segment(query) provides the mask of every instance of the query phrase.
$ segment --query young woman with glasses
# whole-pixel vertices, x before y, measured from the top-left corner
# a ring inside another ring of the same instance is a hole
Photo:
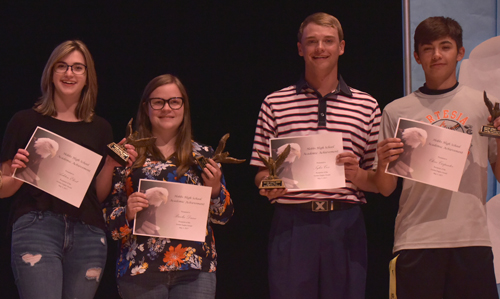
[[[12,243],[11,262],[15,280],[21,298],[93,298],[102,275],[107,255],[107,245],[101,203],[107,196],[111,188],[111,179],[113,168],[120,165],[105,154],[106,145],[112,141],[112,130],[108,122],[94,113],[97,93],[97,82],[93,59],[85,44],[77,40],[71,40],[62,43],[54,49],[46,64],[41,81],[42,96],[33,108],[16,113],[9,122],[4,137],[0,156],[3,175],[3,185],[0,191],[0,197],[12,197]],[[14,170],[25,168],[30,158],[25,148],[37,126],[41,127],[89,149],[104,157],[89,187],[79,208],[69,204],[31,185],[11,177]],[[127,149],[131,155],[130,165],[137,155],[132,146],[126,145]]]
[[[138,138],[156,137],[156,143],[149,147],[138,149],[138,157],[133,167],[117,168],[114,177],[114,188],[106,212],[108,226],[114,239],[119,240],[119,253],[117,261],[117,275],[119,291],[123,298],[195,298],[215,298],[216,279],[215,274],[217,263],[213,232],[210,223],[225,224],[233,214],[233,205],[225,184],[219,165],[211,159],[203,170],[195,161],[194,156],[201,155],[209,159],[213,154],[212,148],[192,141],[191,128],[190,108],[186,90],[177,77],[167,74],[156,77],[148,83],[141,99],[137,116]],[[201,242],[136,235],[132,234],[134,217],[139,210],[146,212],[149,205],[145,194],[138,191],[139,179],[159,180],[187,184],[202,185],[212,187],[211,200],[205,240]]]

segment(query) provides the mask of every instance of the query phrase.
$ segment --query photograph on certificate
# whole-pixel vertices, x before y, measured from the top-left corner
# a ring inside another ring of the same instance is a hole
[[[149,203],[149,207],[137,213],[134,220],[133,233],[139,235],[177,239],[197,241],[202,242],[205,240],[211,193],[211,187],[154,180],[141,179],[139,182],[139,188],[140,192],[144,193]]]
[[[400,118],[398,124],[395,134],[395,138],[400,138],[403,144],[403,153],[399,155],[398,159],[388,164],[386,169],[386,173],[449,190],[454,191],[458,190],[465,165],[472,138],[472,135],[467,134],[444,128],[408,119]]]
[[[25,149],[29,152],[28,161],[25,168],[19,168],[15,170],[13,177],[36,187],[76,207],[79,207],[84,197],[91,182],[102,157],[94,152],[50,131],[37,126]]]
[[[290,152],[280,167],[277,168],[276,173],[279,178],[283,180],[287,189],[291,191],[329,189],[345,187],[345,176],[343,164],[339,165],[336,162],[336,156],[343,151],[342,133],[325,133],[325,134],[279,138],[274,138],[270,140],[270,150],[272,158],[275,159],[290,145]]]

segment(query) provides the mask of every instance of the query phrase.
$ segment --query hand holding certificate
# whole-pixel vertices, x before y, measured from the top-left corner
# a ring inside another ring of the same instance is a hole
[[[133,234],[140,235],[197,241],[202,243],[205,239],[209,209],[211,188],[210,187],[161,181],[140,179],[139,184],[139,190],[145,193],[149,206],[136,214],[134,223]]]
[[[386,172],[398,176],[453,191],[458,191],[472,137],[471,135],[454,131],[407,119],[400,118],[398,124],[395,135],[396,138],[400,138],[404,145],[403,152],[399,155],[398,159],[388,164]]]
[[[284,182],[287,189],[291,191],[307,190],[330,189],[345,187],[345,178],[344,165],[335,163],[337,155],[343,151],[342,133],[330,133],[326,134],[270,139],[270,151],[273,159],[277,159],[289,147],[289,151],[281,165],[276,167],[276,174]]]
[[[27,162],[25,168],[19,168],[14,172],[13,177],[23,181],[36,187],[76,207],[80,206],[102,157],[95,153],[71,141],[38,126],[30,139],[26,148],[29,154],[29,162]]]

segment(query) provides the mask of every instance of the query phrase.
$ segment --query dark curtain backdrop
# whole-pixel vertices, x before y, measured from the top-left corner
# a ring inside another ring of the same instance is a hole
[[[71,1],[56,3],[49,1],[5,1],[0,4],[0,100],[0,138],[12,138],[3,134],[10,117],[19,110],[30,108],[40,95],[40,78],[45,64],[54,47],[68,39],[80,39],[87,44],[95,60],[99,85],[97,112],[112,124],[116,141],[124,137],[127,121],[135,115],[139,99],[147,82],[157,75],[171,73],[177,75],[185,85],[191,100],[194,137],[197,141],[215,146],[225,133],[231,133],[226,149],[235,157],[249,159],[251,152],[256,120],[262,100],[267,94],[296,82],[303,71],[303,59],[297,55],[296,34],[300,23],[309,14],[322,11],[335,15],[343,25],[346,43],[345,53],[340,59],[340,72],[348,85],[367,92],[377,98],[381,107],[403,95],[401,0],[365,1],[361,0],[339,1],[178,1]],[[215,227],[219,261],[217,272],[217,298],[268,298],[267,269],[267,238],[273,207],[259,195],[253,182],[256,170],[246,163],[241,165],[224,165],[224,172],[235,206],[235,214],[227,225]],[[397,196],[386,198],[368,193],[368,203],[364,208],[369,248],[369,266],[366,298],[388,298],[388,263],[392,255],[394,218],[397,210]],[[3,199],[0,214],[0,276],[2,298],[18,298],[10,267],[10,242],[8,220],[10,199]],[[115,243],[110,243],[108,264],[96,298],[118,298],[114,278]]]

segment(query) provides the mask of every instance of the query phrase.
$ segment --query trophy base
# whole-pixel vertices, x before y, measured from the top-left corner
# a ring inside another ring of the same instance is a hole
[[[479,133],[481,136],[497,138],[500,138],[500,132],[498,129],[491,125],[483,125]]]
[[[202,170],[204,169],[209,162],[208,163],[208,159],[202,156],[196,156],[195,158],[198,163],[198,164]]]
[[[284,185],[283,180],[279,179],[263,179],[260,184],[259,189],[282,189],[286,188],[285,183]]]
[[[125,167],[127,164],[129,158],[129,154],[128,153],[124,148],[117,144],[113,142],[113,143],[108,144],[106,150],[107,154],[110,156],[117,162],[122,166]]]

